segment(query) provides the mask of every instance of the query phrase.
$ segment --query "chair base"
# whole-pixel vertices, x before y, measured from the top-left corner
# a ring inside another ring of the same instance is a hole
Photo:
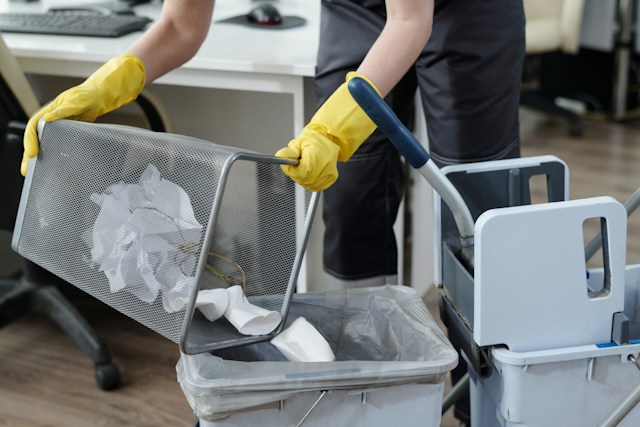
[[[539,111],[564,118],[568,122],[569,128],[569,136],[578,137],[582,135],[582,126],[581,117],[572,111],[561,107],[556,104],[553,98],[536,91],[522,91],[520,98],[520,105]]]
[[[87,354],[94,364],[96,384],[103,390],[111,390],[117,388],[121,382],[121,374],[116,365],[112,363],[110,353],[106,345],[77,310],[73,306],[60,291],[54,281],[59,280],[45,270],[30,262],[25,259],[24,272],[19,278],[0,279],[0,328],[9,324],[21,317],[33,313],[37,313],[46,315],[56,322],[61,329]]]

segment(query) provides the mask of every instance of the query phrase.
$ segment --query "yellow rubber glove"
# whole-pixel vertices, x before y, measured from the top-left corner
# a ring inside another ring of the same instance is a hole
[[[37,156],[39,147],[37,132],[37,125],[41,118],[46,122],[62,119],[69,119],[93,122],[97,117],[114,110],[135,100],[144,87],[146,77],[144,66],[138,58],[132,55],[122,55],[113,58],[107,62],[81,84],[67,90],[59,95],[49,104],[44,107],[31,117],[27,125],[24,136],[24,153],[21,168],[22,176],[26,175],[28,163],[30,158]]]
[[[372,134],[377,127],[359,106],[348,91],[347,84],[353,77],[359,77],[366,80],[377,90],[373,84],[364,76],[354,71],[347,74],[346,82],[335,91],[320,108],[298,137],[289,142],[288,146],[278,151],[275,155],[279,157],[300,159],[298,166],[281,165],[285,174],[309,190],[316,191],[324,190],[334,183],[338,177],[337,166],[337,161],[346,162],[367,138]]]

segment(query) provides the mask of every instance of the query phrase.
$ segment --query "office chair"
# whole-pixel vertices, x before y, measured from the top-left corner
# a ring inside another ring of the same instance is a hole
[[[111,355],[106,345],[60,290],[75,288],[30,261],[22,258],[22,272],[16,277],[0,279],[0,329],[22,316],[32,313],[37,313],[46,315],[56,322],[90,358],[94,364],[96,384],[103,390],[115,389],[121,382],[120,371],[111,359]],[[2,187],[0,210],[0,228],[12,231],[14,227],[23,181],[18,168],[22,157],[22,139],[28,117],[40,108],[40,104],[21,69],[5,44],[0,33],[0,180]],[[161,131],[169,130],[166,115],[160,104],[150,93],[146,91],[139,97],[138,102],[152,130]]]
[[[526,57],[525,64],[539,63],[547,56],[558,53],[569,54],[577,54],[579,48],[581,27],[584,4],[584,0],[524,0],[524,7],[526,19]],[[521,105],[553,115],[558,115],[566,119],[569,124],[569,133],[573,136],[580,136],[582,132],[582,126],[580,116],[573,111],[557,105],[555,101],[556,94],[549,94],[541,90],[523,90],[521,94]]]

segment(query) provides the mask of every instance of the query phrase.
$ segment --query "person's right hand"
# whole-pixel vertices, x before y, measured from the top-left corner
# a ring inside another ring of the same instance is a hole
[[[24,136],[24,153],[21,165],[21,175],[26,176],[29,159],[37,156],[39,148],[37,126],[40,119],[49,122],[60,119],[71,119],[91,122],[100,116],[114,110],[135,100],[144,87],[146,77],[144,66],[140,59],[132,55],[123,55],[113,58],[107,62],[81,84],[67,90],[59,95],[50,103],[37,112],[28,122]]]
[[[347,84],[349,80],[355,77],[363,78],[379,93],[373,83],[363,75],[356,72],[347,73],[346,81],[323,104],[302,131],[298,137],[290,141],[288,145],[275,153],[277,157],[293,159],[299,159],[298,166],[284,165],[280,166],[285,174],[299,184],[312,191],[322,191],[332,185],[338,178],[337,161],[346,162],[372,133],[376,129],[376,125],[360,107],[348,91]]]

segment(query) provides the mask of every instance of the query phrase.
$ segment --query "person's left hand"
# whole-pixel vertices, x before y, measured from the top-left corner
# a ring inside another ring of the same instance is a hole
[[[21,175],[26,176],[29,159],[37,156],[39,149],[37,130],[38,123],[41,118],[46,122],[62,119],[69,119],[93,122],[97,117],[131,102],[137,98],[145,83],[145,68],[140,59],[132,55],[121,55],[111,59],[103,65],[80,85],[68,89],[60,94],[49,104],[45,106],[32,116],[28,122],[23,139],[24,150],[23,159],[21,163]]]

